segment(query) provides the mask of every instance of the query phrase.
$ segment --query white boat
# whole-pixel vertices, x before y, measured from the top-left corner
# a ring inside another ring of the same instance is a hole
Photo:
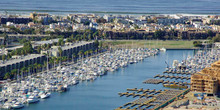
[[[2,107],[4,109],[11,109],[11,103],[6,102]]]
[[[80,82],[77,80],[73,80],[72,84],[75,85],[76,85]]]
[[[14,109],[19,109],[24,107],[24,104],[20,103],[21,102],[17,102],[13,104],[12,107]]]
[[[34,103],[39,101],[39,99],[35,96],[32,95],[30,96],[29,97],[27,100],[28,103]]]
[[[166,47],[165,49],[164,47],[160,49],[160,51],[165,52],[166,52]]]
[[[50,97],[51,93],[44,93],[40,95],[40,97],[41,99],[45,99]]]

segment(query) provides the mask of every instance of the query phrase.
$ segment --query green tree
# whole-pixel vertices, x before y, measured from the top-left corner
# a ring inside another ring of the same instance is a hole
[[[212,33],[214,32],[210,30],[209,29],[207,33],[209,37],[213,37],[215,34],[216,33]]]
[[[41,46],[38,46],[37,49],[37,53],[40,53],[41,51]]]
[[[8,72],[4,75],[4,79],[10,79],[11,77],[10,73]]]
[[[157,39],[162,39],[163,40],[165,35],[165,31],[160,30],[156,30],[154,33],[154,37]]]
[[[38,64],[36,63],[33,65],[34,67],[35,72],[38,72]]]
[[[97,49],[99,45],[99,41],[97,40],[95,40],[94,45],[95,48]]]
[[[214,36],[212,40],[214,41],[212,42],[220,42],[220,34],[216,34],[215,38]]]
[[[13,69],[12,71],[11,69],[11,78],[16,76],[17,72],[17,69]]]
[[[97,40],[98,38],[97,39],[98,35],[98,31],[97,30],[94,34],[93,32],[93,38]]]
[[[83,55],[83,52],[84,54],[83,50],[80,50],[78,53],[78,57],[79,55],[82,59]]]
[[[64,39],[62,38],[61,37],[58,41],[57,45],[60,46],[64,45]]]
[[[71,42],[71,38],[67,38],[66,42]]]
[[[194,41],[193,43],[194,47],[202,47],[202,42],[200,41]]]
[[[5,53],[2,57],[2,60],[5,61],[6,57]]]
[[[74,60],[76,57],[75,53],[73,53],[72,56],[72,62],[74,62]]]
[[[60,47],[58,47],[59,56],[61,57],[62,55],[62,48]]]
[[[93,54],[93,50],[91,48],[89,51],[90,56],[91,55]]]
[[[38,70],[42,71],[42,64],[38,64],[37,67]]]
[[[24,44],[23,50],[26,52],[24,53],[33,53],[33,50],[31,42],[27,42],[25,43]]]

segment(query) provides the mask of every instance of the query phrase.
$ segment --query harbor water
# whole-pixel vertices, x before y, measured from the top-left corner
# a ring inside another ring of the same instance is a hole
[[[177,60],[181,61],[185,56],[185,59],[188,55],[193,56],[194,50],[167,50],[166,52],[162,52],[156,56],[152,56],[147,58],[143,61],[135,64],[131,64],[127,67],[121,68],[117,71],[113,72],[108,72],[108,74],[104,76],[98,78],[94,81],[84,82],[80,82],[78,85],[70,87],[69,91],[62,93],[58,93],[56,92],[51,94],[51,98],[47,99],[42,99],[36,104],[30,104],[23,108],[25,110],[112,110],[128,102],[131,102],[139,97],[134,98],[130,97],[119,97],[118,92],[126,92],[126,88],[134,88],[155,89],[159,90],[162,89],[166,89],[160,84],[156,85],[152,84],[143,84],[142,82],[147,79],[152,78],[157,74],[162,74],[166,67],[166,60],[171,66],[173,60]]]

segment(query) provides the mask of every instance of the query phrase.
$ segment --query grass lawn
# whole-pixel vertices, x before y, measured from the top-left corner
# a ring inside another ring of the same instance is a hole
[[[108,40],[103,42],[103,45],[108,45],[112,47],[124,47],[129,48],[133,47],[134,48],[138,47],[155,48],[160,48],[164,47],[168,49],[189,49],[193,48],[193,40],[189,41],[185,41],[179,40],[180,41],[172,40],[165,40],[167,41],[159,40]]]

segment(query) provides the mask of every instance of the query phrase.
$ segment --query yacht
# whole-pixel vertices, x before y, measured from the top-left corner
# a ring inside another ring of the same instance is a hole
[[[7,102],[3,104],[2,108],[5,109],[11,109],[11,103]]]
[[[40,96],[41,99],[45,99],[50,97],[51,93],[49,93],[45,92],[47,93],[42,93]]]
[[[33,95],[29,96],[29,98],[27,100],[28,103],[34,103],[39,101],[39,100],[36,96]]]
[[[24,107],[24,104],[20,103],[21,102],[17,102],[13,104],[12,107],[14,109],[19,109]]]

